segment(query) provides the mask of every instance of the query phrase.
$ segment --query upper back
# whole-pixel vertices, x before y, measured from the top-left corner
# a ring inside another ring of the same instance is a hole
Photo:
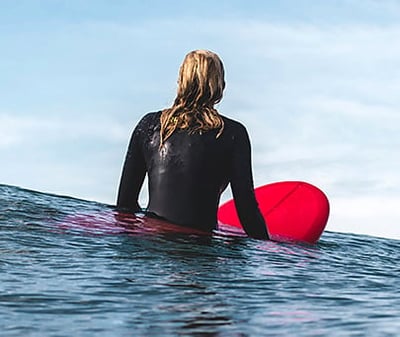
[[[213,130],[203,133],[196,133],[190,134],[184,130],[175,131],[166,141],[161,148],[159,147],[160,141],[160,112],[154,112],[146,115],[139,124],[142,134],[142,149],[149,175],[156,170],[158,174],[163,174],[167,170],[172,174],[178,174],[182,176],[189,174],[194,178],[200,179],[205,176],[207,179],[218,178],[227,178],[232,155],[234,151],[234,146],[235,140],[244,128],[240,123],[232,120],[223,116],[224,124],[224,131],[217,138],[218,130]]]

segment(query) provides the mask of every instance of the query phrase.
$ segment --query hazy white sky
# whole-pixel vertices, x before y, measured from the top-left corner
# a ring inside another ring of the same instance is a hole
[[[131,130],[142,114],[169,106],[175,95],[177,72],[184,55],[192,49],[209,49],[219,53],[225,64],[227,85],[225,97],[219,108],[220,112],[242,121],[247,127],[252,139],[254,171],[256,185],[282,180],[304,180],[323,188],[331,202],[331,215],[327,230],[361,233],[400,239],[400,161],[399,157],[400,57],[400,1],[370,0],[197,1],[1,0],[0,5],[0,183],[109,203],[114,203],[121,168]]]

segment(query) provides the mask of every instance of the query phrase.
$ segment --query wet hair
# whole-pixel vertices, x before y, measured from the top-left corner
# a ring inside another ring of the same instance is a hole
[[[206,50],[196,50],[187,54],[180,68],[178,82],[177,95],[172,106],[162,111],[160,119],[161,126],[160,131],[160,149],[175,130],[185,130],[191,134],[198,132],[200,133],[218,129],[217,138],[223,131],[224,123],[222,118],[214,107],[214,105],[220,102],[223,96],[223,91],[225,87],[223,63],[216,53]]]

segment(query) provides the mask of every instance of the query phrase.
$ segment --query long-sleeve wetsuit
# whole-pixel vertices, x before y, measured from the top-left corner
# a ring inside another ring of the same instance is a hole
[[[123,169],[119,188],[117,204],[117,208],[135,212],[141,210],[137,200],[146,172],[148,176],[149,201],[146,211],[154,214],[171,222],[204,230],[211,231],[216,228],[217,220],[217,211],[221,194],[230,182],[235,203],[242,226],[249,236],[260,238],[268,238],[265,222],[259,210],[254,193],[251,162],[251,150],[249,138],[245,126],[235,121],[223,116],[224,130],[220,136],[216,137],[218,130],[192,134],[182,130],[176,130],[166,141],[160,151],[160,112],[146,114],[135,128],[130,141]]]

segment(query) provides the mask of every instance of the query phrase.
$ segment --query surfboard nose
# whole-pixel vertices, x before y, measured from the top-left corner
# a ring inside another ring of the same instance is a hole
[[[311,243],[317,243],[325,228],[328,220],[330,207],[328,198],[320,189],[309,183],[301,181],[284,181],[269,184],[256,188],[255,191],[256,198],[259,204],[259,208],[265,219],[271,239],[277,241],[291,241]],[[218,220],[222,223],[237,227],[242,227],[239,221],[233,199],[221,205],[218,211]]]

